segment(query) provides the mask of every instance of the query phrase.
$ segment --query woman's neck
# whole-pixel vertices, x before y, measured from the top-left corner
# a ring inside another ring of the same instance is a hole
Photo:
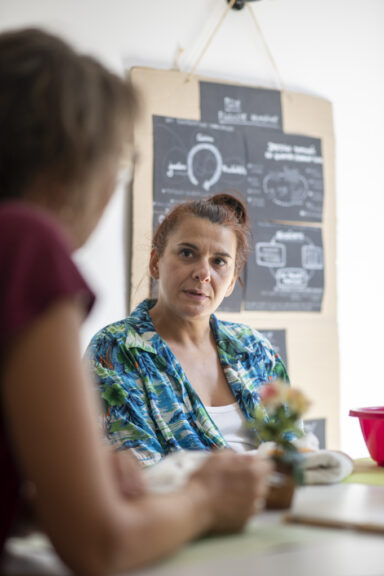
[[[174,343],[180,346],[192,346],[196,348],[204,347],[207,343],[211,342],[211,331],[209,321],[209,316],[194,318],[186,318],[178,316],[157,302],[153,308],[149,312],[155,328],[158,334],[168,343]]]

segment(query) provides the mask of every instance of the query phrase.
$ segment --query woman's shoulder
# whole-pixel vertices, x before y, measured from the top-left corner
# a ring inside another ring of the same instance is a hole
[[[127,336],[127,334],[132,328],[129,322],[129,317],[116,321],[111,323],[98,330],[91,340],[90,345],[97,345],[104,341],[114,342],[116,343]]]
[[[55,244],[59,244],[64,245],[69,251],[69,241],[61,227],[54,217],[50,215],[45,211],[23,201],[9,201],[0,204],[0,234],[1,244],[12,242],[13,246],[17,243],[23,243],[25,242],[37,244],[51,248]]]
[[[245,343],[246,341],[250,344],[254,343],[253,344],[261,342],[270,348],[270,343],[261,332],[254,328],[246,324],[242,323],[233,322],[229,321],[219,320],[216,317],[215,319],[217,323],[217,328],[220,333],[224,333],[228,336],[241,341]]]
[[[129,336],[133,337],[140,334],[141,330],[141,315],[135,314],[136,310],[131,315],[114,322],[108,324],[99,330],[92,338],[90,345],[96,346],[103,342],[110,342],[118,345],[121,341],[126,341]]]
[[[86,314],[90,311],[95,297],[71,258],[70,245],[56,220],[43,212],[21,201],[9,203],[0,203],[0,268],[3,272],[0,284],[0,346],[24,329],[54,305],[65,298],[77,298],[82,304]]]
[[[147,347],[145,336],[147,333],[152,335],[154,330],[153,324],[148,312],[152,304],[151,300],[143,300],[130,315],[122,319],[106,325],[95,334],[90,342],[89,347],[95,349],[101,346],[111,346],[114,348],[123,343],[130,348],[137,347],[141,349],[146,349]]]
[[[248,335],[260,339],[264,338],[261,333],[256,329],[244,323],[234,322],[230,321],[220,320],[216,318],[216,321],[219,328],[227,331],[228,332],[232,332],[235,334],[241,334]]]

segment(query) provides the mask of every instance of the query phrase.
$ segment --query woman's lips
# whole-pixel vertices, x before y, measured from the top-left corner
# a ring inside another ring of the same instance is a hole
[[[201,291],[192,289],[186,289],[182,291],[187,295],[187,296],[197,300],[203,300],[209,297],[208,296],[206,293],[205,293]]]

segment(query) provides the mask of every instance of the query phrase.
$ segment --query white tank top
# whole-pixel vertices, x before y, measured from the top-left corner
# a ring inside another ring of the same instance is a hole
[[[236,402],[232,404],[221,406],[206,406],[207,412],[218,428],[229,446],[236,452],[243,452],[256,449],[256,443],[253,435],[247,427],[245,418],[238,404]]]

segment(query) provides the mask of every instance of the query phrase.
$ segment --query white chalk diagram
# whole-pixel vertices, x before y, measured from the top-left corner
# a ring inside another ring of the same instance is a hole
[[[205,141],[194,144],[188,151],[183,144],[181,147],[175,146],[169,150],[163,163],[163,173],[169,182],[174,180],[176,188],[178,177],[186,178],[194,187],[203,189],[205,192],[209,192],[216,183],[225,175],[227,181],[238,182],[246,177],[247,171],[243,160],[236,158],[224,159],[219,149],[214,142],[214,138],[206,135],[199,137]]]
[[[303,205],[309,193],[309,188],[306,178],[297,171],[297,169],[291,169],[285,166],[281,170],[271,172],[264,177],[263,182],[263,191],[273,203],[284,207],[299,206]]]
[[[194,146],[189,152],[187,158],[187,174],[190,182],[196,186],[201,185],[207,192],[220,178],[222,173],[223,163],[222,157],[217,147],[212,144],[206,143],[201,143]],[[199,155],[201,156],[199,161]]]
[[[310,238],[302,232],[297,233],[277,231],[269,242],[257,242],[255,246],[256,266],[266,267],[275,280],[274,292],[285,292],[302,291],[306,290],[316,271],[323,270],[324,266],[322,247],[315,245],[311,238]],[[301,266],[287,266],[287,254],[286,245],[279,240],[285,239],[292,244],[297,244],[300,258]]]

